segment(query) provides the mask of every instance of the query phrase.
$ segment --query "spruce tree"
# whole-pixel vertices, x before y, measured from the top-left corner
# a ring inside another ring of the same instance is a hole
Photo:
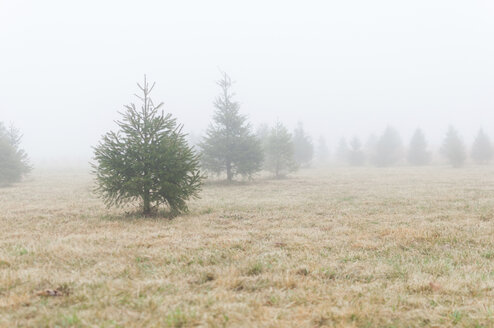
[[[450,126],[447,132],[440,150],[444,157],[445,156],[452,166],[457,167],[461,167],[464,163],[466,159],[466,155],[465,146],[458,132],[454,127]]]
[[[393,127],[388,126],[378,140],[375,149],[374,160],[374,164],[379,167],[385,167],[393,165],[397,163],[401,160],[402,156],[402,151],[403,149],[401,139],[397,131]]]
[[[20,180],[32,170],[26,152],[22,149],[20,147],[22,136],[19,130],[13,126],[6,128],[0,121],[0,187],[9,185]]]
[[[221,89],[221,93],[214,103],[216,110],[213,117],[213,121],[210,125],[203,140],[199,145],[202,153],[202,163],[204,168],[209,171],[218,174],[226,172],[227,181],[232,181],[236,175],[250,177],[255,173],[261,170],[263,158],[262,149],[260,141],[252,132],[245,116],[241,115],[239,111],[239,103],[233,100],[234,95],[231,90],[232,86],[232,82],[229,76],[224,73],[223,76],[217,83]]]
[[[421,129],[417,129],[411,139],[408,151],[407,157],[409,164],[420,166],[429,164],[431,160],[431,153],[427,149],[427,143],[424,134]]]
[[[478,134],[473,144],[471,152],[471,156],[474,161],[478,164],[485,164],[489,163],[492,158],[493,154],[493,147],[491,143],[490,139],[486,133],[481,129]]]
[[[360,140],[356,137],[355,137],[351,140],[350,144],[350,148],[348,151],[347,156],[347,160],[350,165],[355,166],[361,166],[363,165],[365,161],[365,157]]]
[[[304,131],[303,125],[300,121],[295,129],[293,134],[294,152],[294,158],[298,165],[307,167],[311,165],[310,164],[313,158],[314,149],[311,138]]]
[[[167,205],[173,214],[178,214],[187,210],[186,201],[198,196],[203,178],[199,169],[199,158],[188,144],[186,135],[182,131],[182,125],[178,124],[175,118],[161,110],[163,102],[155,106],[150,95],[155,85],[149,86],[145,77],[143,85],[137,84],[143,96],[135,95],[141,100],[142,104],[138,109],[134,103],[126,106],[122,113],[122,119],[116,122],[119,128],[117,132],[108,132],[94,149],[94,156],[93,171],[96,177],[96,190],[108,206],[117,206],[139,200],[142,204],[142,210],[145,215],[149,215],[161,205]]]
[[[266,141],[265,158],[265,162],[264,164],[266,169],[271,172],[277,177],[281,177],[291,172],[293,172],[298,168],[297,164],[294,160],[294,147],[291,135],[281,122],[277,122],[273,128],[271,129]]]

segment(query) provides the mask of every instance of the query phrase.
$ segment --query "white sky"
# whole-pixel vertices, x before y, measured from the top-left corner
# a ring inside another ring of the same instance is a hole
[[[358,135],[364,138],[371,132],[381,132],[388,123],[399,129],[406,143],[415,126],[423,127],[431,143],[438,143],[449,124],[455,125],[469,142],[481,125],[494,138],[494,0],[425,0],[403,1],[390,0],[290,1],[285,0],[209,1],[109,1],[0,0],[0,121],[15,123],[24,132],[24,147],[36,162],[88,160],[91,155],[91,145],[95,145],[103,133],[114,127],[113,123],[123,105],[135,100],[132,96],[144,74],[157,83],[153,99],[165,102],[165,110],[175,115],[185,126],[186,130],[199,134],[205,129],[213,111],[212,102],[218,92],[215,82],[219,76],[219,68],[229,73],[236,82],[237,98],[254,125],[279,119],[292,129],[300,119],[316,140],[322,133],[332,145],[342,136]]]

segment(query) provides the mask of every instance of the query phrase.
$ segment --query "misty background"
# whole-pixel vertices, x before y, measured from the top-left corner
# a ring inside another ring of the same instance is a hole
[[[406,146],[415,128],[421,127],[433,148],[440,143],[449,125],[456,126],[469,146],[480,127],[494,137],[494,2],[486,0],[352,1],[86,1],[34,1],[0,0],[0,121],[15,124],[24,134],[23,147],[36,165],[87,163],[102,134],[115,127],[114,122],[125,104],[135,102],[136,82],[142,81],[144,73],[157,84],[152,96],[156,102],[163,101],[165,111],[171,113],[194,135],[201,136],[211,119],[214,99],[220,91],[214,82],[220,78],[220,70],[227,72],[236,82],[234,89],[241,104],[241,112],[247,114],[254,128],[263,123],[273,124],[278,118],[292,130],[300,120],[316,144],[320,135],[325,136],[333,154],[340,137],[359,136],[363,142],[372,132],[379,136],[388,124],[398,129]]]

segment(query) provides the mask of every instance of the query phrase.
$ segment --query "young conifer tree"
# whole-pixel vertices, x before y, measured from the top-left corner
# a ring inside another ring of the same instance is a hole
[[[7,186],[13,183],[21,180],[24,176],[30,172],[32,168],[29,162],[26,152],[22,149],[20,147],[22,136],[19,130],[13,126],[6,128],[0,121],[0,186]]]
[[[271,129],[266,141],[265,158],[265,168],[274,174],[276,178],[282,177],[289,173],[296,171],[298,167],[297,163],[294,160],[294,147],[291,135],[283,124],[278,121],[272,129]]]
[[[117,132],[110,132],[104,135],[98,146],[94,147],[94,159],[93,170],[96,177],[97,191],[108,206],[114,205],[118,206],[129,202],[141,201],[143,214],[149,215],[161,205],[168,206],[172,214],[178,214],[187,210],[187,200],[198,196],[203,178],[199,168],[200,164],[199,158],[188,144],[186,136],[182,131],[182,125],[178,124],[175,118],[161,110],[163,103],[155,105],[149,96],[155,85],[150,86],[144,77],[144,85],[137,84],[143,96],[136,95],[142,103],[139,109],[135,104],[127,105],[122,113],[122,119],[116,122],[119,128]]]
[[[203,140],[199,145],[202,155],[202,163],[204,168],[208,171],[218,174],[226,172],[226,178],[230,183],[236,175],[246,176],[250,178],[253,174],[261,170],[262,166],[263,156],[261,144],[260,140],[253,134],[245,116],[240,114],[240,107],[239,103],[233,100],[234,93],[231,92],[232,84],[231,79],[225,72],[222,77],[217,83],[221,89],[221,93],[214,103],[216,110],[213,117],[213,121],[210,125]]]
[[[399,133],[395,129],[390,126],[388,126],[378,140],[375,147],[374,160],[374,164],[379,167],[385,167],[393,165],[397,163],[401,160],[403,147]]]
[[[478,134],[473,144],[471,152],[472,159],[478,164],[485,164],[489,163],[493,156],[493,146],[487,134],[481,129]]]
[[[431,160],[431,153],[427,149],[427,143],[424,134],[421,129],[417,129],[411,139],[407,155],[408,162],[412,165],[420,166],[429,164]]]
[[[467,157],[466,153],[465,146],[458,132],[454,127],[450,126],[447,132],[440,150],[441,152],[447,159],[453,167],[461,167],[464,163]]]

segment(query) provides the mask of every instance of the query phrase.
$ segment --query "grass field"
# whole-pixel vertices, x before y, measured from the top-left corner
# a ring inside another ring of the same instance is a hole
[[[200,326],[223,327],[409,327],[494,327],[494,171],[492,167],[456,169],[431,167],[424,168],[307,170],[283,180],[262,179],[228,186],[209,182],[201,194],[203,198],[190,202],[190,214],[172,219],[137,218],[125,212],[133,209],[107,209],[91,192],[91,176],[71,171],[35,173],[24,183],[0,191],[0,326],[121,327],[179,327]],[[57,291],[61,296],[45,296],[47,290]]]

